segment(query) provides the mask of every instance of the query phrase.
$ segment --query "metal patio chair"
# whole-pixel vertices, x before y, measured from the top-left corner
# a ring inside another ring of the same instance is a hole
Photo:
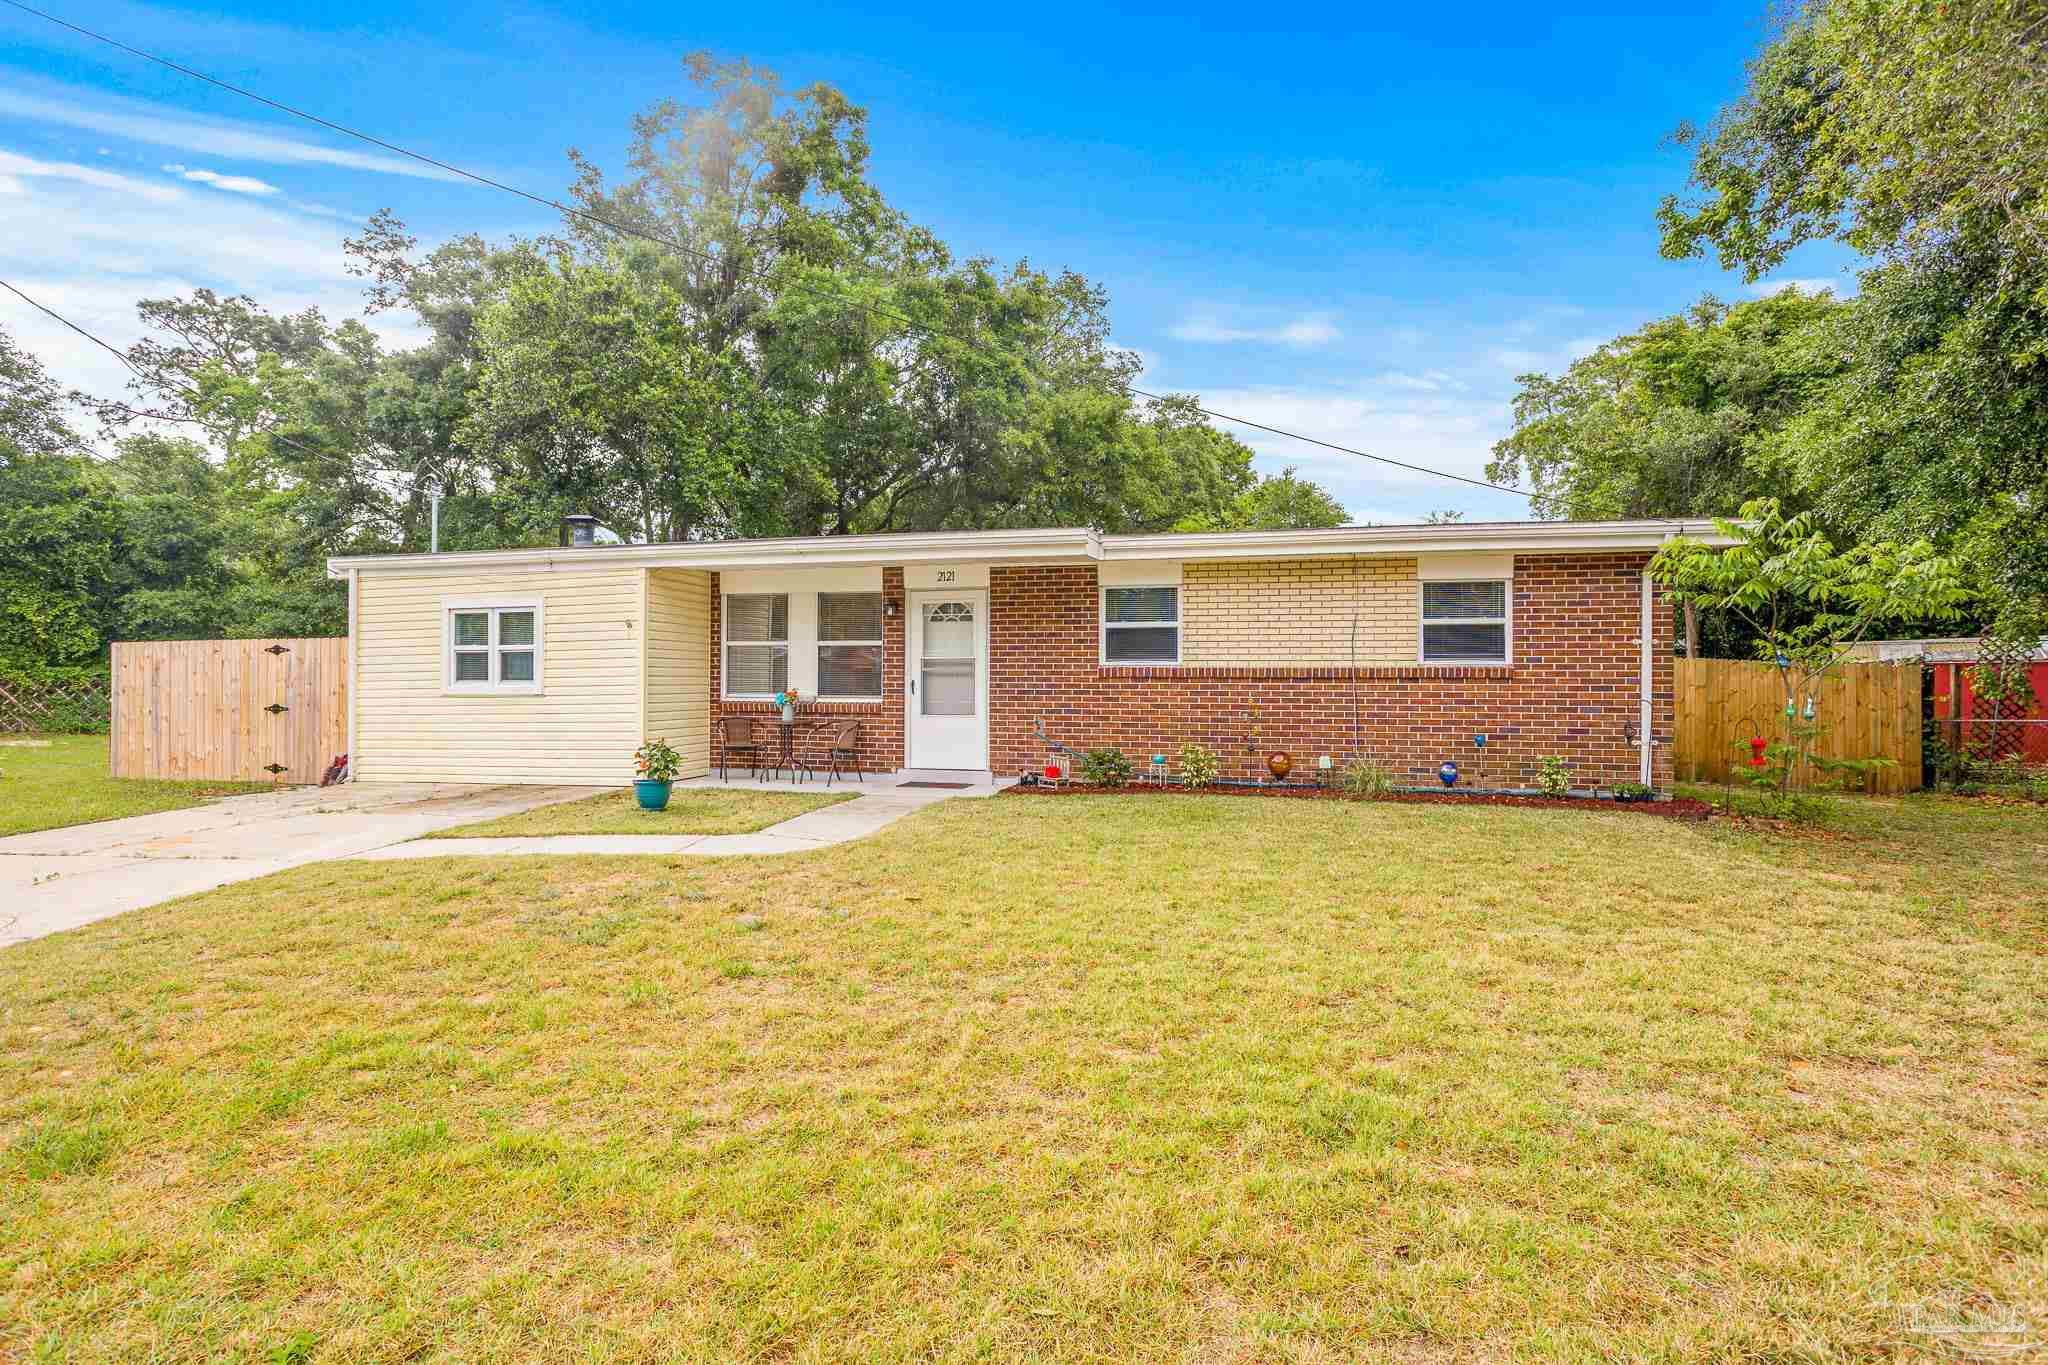
[[[798,760],[800,767],[807,773],[826,772],[826,786],[833,778],[850,772],[864,782],[865,776],[858,750],[860,723],[856,718],[818,726],[804,736],[803,750]]]
[[[720,781],[727,781],[727,766],[730,759],[742,759],[747,763],[751,776],[758,780],[765,760],[765,748],[752,718],[744,715],[729,714],[718,717],[715,724],[718,740],[718,762]]]

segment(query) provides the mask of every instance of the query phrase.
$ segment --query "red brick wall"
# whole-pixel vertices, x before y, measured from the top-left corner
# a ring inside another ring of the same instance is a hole
[[[1175,765],[1180,744],[1199,740],[1221,753],[1225,778],[1263,775],[1263,752],[1282,748],[1294,755],[1298,776],[1326,752],[1340,762],[1360,755],[1394,767],[1400,781],[1431,784],[1443,759],[1457,761],[1463,786],[1533,786],[1540,756],[1559,754],[1572,764],[1574,786],[1637,780],[1639,757],[1628,736],[1638,714],[1640,574],[1647,555],[1517,556],[1513,592],[1514,663],[1508,668],[1363,667],[1281,668],[1105,668],[1098,663],[1097,580],[1093,566],[995,568],[991,580],[991,763],[999,777],[1039,766],[1044,751],[1030,731],[1035,718],[1074,749],[1117,746],[1140,765],[1160,751]],[[1656,786],[1670,786],[1673,692],[1671,612],[1653,610],[1653,722]],[[1255,728],[1258,753],[1247,753],[1246,734]],[[1484,750],[1472,743],[1476,733],[1488,735]]]
[[[801,711],[805,722],[851,716],[861,720],[859,747],[864,768],[870,772],[892,772],[904,765],[904,672],[905,626],[902,614],[904,583],[901,568],[884,568],[882,578],[884,600],[897,606],[896,616],[885,616],[883,698],[878,702],[805,702]],[[710,692],[714,714],[745,714],[773,720],[779,710],[771,701],[728,701],[722,697],[722,587],[717,574],[712,575],[712,599]],[[715,768],[718,749],[714,738],[712,760]]]

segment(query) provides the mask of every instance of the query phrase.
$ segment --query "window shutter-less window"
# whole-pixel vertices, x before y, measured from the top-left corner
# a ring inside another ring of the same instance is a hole
[[[1180,651],[1179,586],[1152,586],[1112,587],[1103,590],[1103,660],[1108,663],[1178,663]]]
[[[734,696],[771,696],[788,688],[788,594],[739,594],[724,598],[725,674],[723,684],[726,694]]]
[[[818,597],[818,691],[821,697],[848,698],[880,698],[883,686],[883,598],[881,593],[821,593]]]
[[[1422,624],[1421,657],[1424,663],[1507,663],[1507,584],[1502,580],[1426,582],[1422,585]]]

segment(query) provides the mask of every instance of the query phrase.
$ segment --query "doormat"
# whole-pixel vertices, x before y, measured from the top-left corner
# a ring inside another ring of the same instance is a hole
[[[903,782],[897,785],[902,788],[913,788],[959,790],[970,788],[973,784],[965,782],[954,782],[914,780]]]

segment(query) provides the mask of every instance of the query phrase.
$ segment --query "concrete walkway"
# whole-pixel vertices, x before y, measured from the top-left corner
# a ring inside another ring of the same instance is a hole
[[[392,783],[289,789],[223,799],[192,808],[0,838],[0,946],[25,941],[174,898],[307,863],[354,856],[430,832],[594,794],[588,786],[481,786],[469,784]]]
[[[425,838],[368,851],[358,856],[371,860],[466,856],[631,854],[716,856],[778,854],[809,851],[865,837],[924,807],[957,796],[989,796],[999,789],[983,776],[963,787],[903,787],[902,782],[920,779],[916,772],[901,772],[860,782],[835,784],[833,791],[855,790],[862,793],[854,799],[797,816],[754,833],[725,835],[569,835],[514,837]],[[726,787],[761,790],[823,790],[813,783],[794,788],[789,783],[739,780],[723,782],[708,778],[676,783],[678,790]],[[930,774],[935,781],[958,781],[954,775]]]

